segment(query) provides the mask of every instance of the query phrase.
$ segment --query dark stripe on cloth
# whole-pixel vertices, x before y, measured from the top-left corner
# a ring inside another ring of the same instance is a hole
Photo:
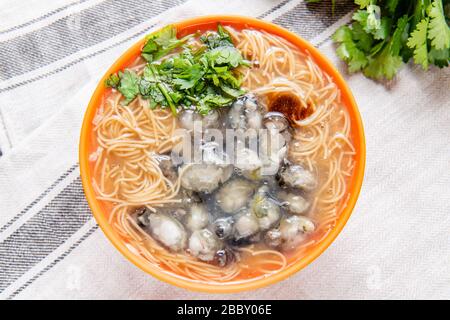
[[[78,167],[78,164],[76,164],[72,166],[53,182],[51,186],[48,188],[42,193],[34,200],[28,205],[18,214],[15,216],[4,225],[0,228],[0,233],[7,229],[10,226],[21,217],[25,214],[32,208],[40,201],[51,191],[71,173]]]
[[[292,0],[285,0],[269,10],[261,15],[257,17],[261,19],[267,16],[275,11],[279,9],[291,1]]]
[[[140,31],[126,38],[111,45],[94,52],[85,56],[83,56],[60,67],[48,72],[32,78],[30,78],[24,81],[19,82],[13,85],[0,89],[0,93],[7,91],[26,85],[30,84],[36,81],[41,80],[58,73],[67,69],[81,62],[96,56],[130,40],[143,35],[153,28],[156,25],[151,25],[151,26]]]
[[[0,120],[2,128],[5,133],[5,135],[9,145],[9,148],[12,148],[12,143],[11,138],[7,129],[6,124],[3,113],[0,105]],[[0,147],[2,147],[1,145]]]
[[[95,225],[75,243],[68,249],[62,254],[56,258],[53,262],[48,265],[20,287],[10,295],[7,299],[12,299],[16,296],[35,281],[36,280],[44,274],[51,269],[66,257],[76,248],[83,242],[98,229],[98,225]]]
[[[62,18],[49,25],[37,30],[0,43],[0,80],[5,80],[40,68],[72,54],[106,40],[135,26],[163,12],[170,7],[182,4],[185,0],[142,1],[138,0],[123,1],[109,0],[92,7],[85,9],[74,15]]]
[[[354,2],[350,0],[337,1],[334,15],[332,14],[331,1],[326,0],[316,3],[301,2],[290,11],[273,20],[273,22],[282,26],[294,32],[307,39],[312,39],[334,23],[346,14],[355,8]]]
[[[17,279],[55,250],[84,225],[92,216],[81,186],[81,179],[79,177],[65,188],[50,202],[38,213],[16,230],[6,239],[0,243],[0,293]]]
[[[86,0],[79,0],[72,3],[56,9],[45,14],[41,16],[28,21],[19,25],[17,25],[8,29],[0,31],[0,35],[3,34],[18,30],[25,27],[35,23],[41,21],[70,7],[81,4],[82,3],[88,1]]]

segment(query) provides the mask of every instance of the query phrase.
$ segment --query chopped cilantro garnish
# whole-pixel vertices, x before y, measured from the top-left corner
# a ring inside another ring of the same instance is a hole
[[[201,36],[201,41],[206,44],[207,48],[213,49],[219,47],[229,46],[234,47],[231,37],[227,31],[219,24],[217,30],[218,28],[217,32],[208,32]]]
[[[149,62],[155,61],[163,57],[173,50],[179,47],[185,43],[192,35],[185,37],[181,39],[177,39],[176,34],[176,27],[170,25],[163,28],[159,31],[150,35],[146,38],[147,40],[141,51],[142,56]]]
[[[105,86],[108,87],[114,88],[116,89],[118,87],[120,80],[119,76],[116,74],[111,74],[105,81]]]
[[[123,71],[125,72],[119,72],[118,74],[120,78],[120,83],[118,87],[118,89],[122,94],[125,98],[124,104],[128,104],[130,102],[135,99],[139,92],[139,77],[135,72],[128,70]]]
[[[217,32],[207,31],[194,46],[186,42],[192,35],[180,39],[176,38],[176,29],[172,26],[168,26],[153,34],[148,37],[141,54],[148,62],[140,76],[129,69],[112,75],[105,81],[105,86],[117,88],[124,97],[123,103],[128,104],[139,95],[148,100],[150,108],[169,108],[175,115],[179,109],[193,106],[201,114],[207,114],[211,109],[229,106],[238,97],[246,93],[241,88],[241,78],[235,69],[241,66],[246,67],[250,65],[248,61],[244,60],[239,50],[235,48],[230,35],[222,26],[218,25]]]

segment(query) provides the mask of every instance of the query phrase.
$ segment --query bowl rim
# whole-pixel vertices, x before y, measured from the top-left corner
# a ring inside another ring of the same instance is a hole
[[[255,18],[237,15],[207,15],[187,19],[172,23],[178,30],[214,22],[243,24],[255,29],[264,30],[282,37],[293,43],[301,49],[308,51],[315,61],[334,81],[338,86],[342,95],[347,101],[346,107],[352,115],[352,121],[355,125],[352,130],[359,143],[359,153],[355,154],[356,166],[347,204],[342,210],[335,226],[321,242],[310,250],[307,256],[280,271],[269,276],[238,283],[224,284],[198,282],[173,275],[151,266],[145,259],[132,253],[113,230],[104,214],[99,202],[96,198],[94,189],[91,183],[91,178],[89,166],[89,138],[93,118],[105,90],[103,83],[108,76],[124,67],[137,52],[139,52],[145,38],[139,40],[122,54],[111,66],[100,80],[88,104],[84,117],[81,130],[79,146],[79,160],[81,180],[87,201],[98,224],[106,236],[114,246],[118,250],[131,262],[142,270],[156,278],[167,283],[190,290],[211,293],[232,293],[261,288],[281,281],[291,276],[308,265],[326,250],[342,230],[351,215],[359,195],[364,177],[366,154],[366,150],[363,124],[360,113],[355,100],[348,86],[340,73],[328,59],[308,41],[278,25]]]

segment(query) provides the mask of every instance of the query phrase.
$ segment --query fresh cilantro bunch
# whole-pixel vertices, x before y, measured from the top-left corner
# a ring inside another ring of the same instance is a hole
[[[189,39],[196,35],[190,35],[177,40],[175,26],[167,26],[158,32],[148,36],[145,44],[142,49],[141,55],[148,62],[141,75],[128,69],[111,75],[105,82],[106,87],[116,88],[124,97],[123,103],[128,104],[139,95],[149,100],[150,108],[170,108],[174,115],[181,108],[189,108],[193,107],[201,114],[207,114],[211,109],[228,106],[238,97],[245,93],[241,86],[241,78],[235,69],[241,66],[249,67],[250,63],[242,58],[240,51],[236,49],[227,31],[219,25],[217,32],[208,32],[200,36],[201,45],[189,43]]]
[[[361,71],[368,77],[379,80],[383,78],[392,79],[403,64],[408,62],[411,58],[426,71],[431,63],[441,68],[449,66],[450,54],[450,33],[449,22],[450,0],[420,0],[416,1],[406,0],[354,0],[361,8],[354,13],[352,25],[340,27],[333,36],[333,40],[338,43],[337,52],[338,56],[348,64],[348,69],[351,73]]]

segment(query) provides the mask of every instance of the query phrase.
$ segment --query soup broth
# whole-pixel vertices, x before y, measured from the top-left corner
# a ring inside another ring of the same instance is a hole
[[[183,42],[161,56],[149,44],[163,47],[158,39],[153,43],[151,38],[143,48],[142,56],[138,56],[116,78],[112,75],[102,102],[93,121],[92,146],[90,158],[94,188],[108,215],[110,223],[127,244],[129,250],[142,257],[155,267],[178,276],[196,281],[224,283],[246,281],[276,273],[304,257],[308,251],[322,241],[334,226],[349,196],[348,187],[355,163],[350,118],[336,84],[314,61],[310,55],[279,36],[241,26],[215,26],[207,30],[182,32],[167,45],[172,45],[176,39]],[[258,151],[251,149],[246,142],[233,147],[233,160],[226,151],[227,140],[212,143],[204,140],[194,141],[197,129],[203,133],[213,130],[225,135],[227,130],[240,132],[257,142]],[[187,61],[190,75],[175,81],[171,78],[166,97],[164,68],[177,68],[179,54]],[[186,160],[187,153],[179,154],[179,147],[186,144],[186,137],[190,138],[191,153],[201,149],[202,158],[200,162]],[[213,66],[197,57],[221,50],[222,58]],[[202,68],[195,89],[179,89],[192,85],[192,74]],[[139,83],[139,92],[132,95],[134,81]],[[171,85],[184,94],[181,98],[171,89]],[[235,48],[241,57],[231,61]],[[144,81],[148,81],[161,91],[155,91]],[[158,71],[153,74],[149,65],[155,65]],[[225,84],[214,92],[216,83]],[[201,88],[202,81],[210,88]],[[202,90],[201,97],[194,96]],[[226,50],[232,52],[224,56]]]

